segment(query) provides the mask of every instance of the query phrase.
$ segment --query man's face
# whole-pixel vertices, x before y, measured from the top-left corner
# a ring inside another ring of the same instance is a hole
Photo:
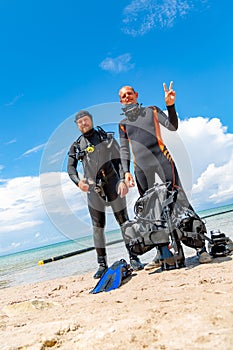
[[[121,104],[135,104],[137,103],[138,93],[133,90],[132,87],[128,86],[122,87],[119,93],[120,99]]]
[[[81,132],[81,133],[85,133],[89,131],[93,128],[93,124],[92,120],[89,116],[85,116],[81,118],[76,121],[76,123],[78,127]]]

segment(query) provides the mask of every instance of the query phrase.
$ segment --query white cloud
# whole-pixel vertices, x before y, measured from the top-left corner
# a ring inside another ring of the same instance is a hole
[[[104,70],[109,71],[115,73],[119,73],[127,71],[134,68],[134,64],[129,62],[131,61],[131,56],[129,53],[125,53],[127,54],[124,54],[114,58],[108,57],[103,60],[100,64],[100,67]]]
[[[11,246],[13,249],[17,248],[21,246],[21,243],[17,242],[12,242]]]
[[[172,27],[177,17],[182,17],[192,10],[196,7],[196,5],[200,6],[201,4],[206,3],[206,0],[195,0],[197,1],[189,0],[132,0],[130,4],[124,8],[123,15],[123,25],[124,23],[123,31],[127,34],[134,36],[143,35],[151,30],[151,29],[165,27]]]
[[[20,99],[25,95],[22,94],[18,94],[20,95],[15,96],[11,101],[5,104],[6,107],[9,107],[13,105]]]
[[[12,179],[0,179],[0,220],[1,224],[0,229],[0,254],[9,250],[13,242],[21,242],[22,249],[29,248],[40,242],[41,244],[54,242],[54,236],[59,240],[76,238],[90,233],[90,219],[87,213],[87,205],[85,199],[82,194],[71,181],[66,173],[46,173],[40,177],[34,176],[20,177]],[[26,248],[23,244],[27,244]]]
[[[17,140],[15,139],[13,139],[5,143],[6,145],[16,143]]]
[[[64,158],[64,154],[68,153],[67,152],[67,147],[65,147],[63,148],[57,152],[51,155],[50,156],[48,160],[48,164],[53,164],[59,162],[60,162],[61,158],[63,159]]]
[[[32,228],[35,226],[39,225],[43,223],[43,221],[39,220],[29,220],[31,221],[17,222],[14,224],[10,223],[9,225],[5,225],[0,227],[0,232],[8,232],[14,231],[14,232],[23,230],[27,229]]]
[[[218,205],[224,203],[233,203],[233,134],[227,132],[227,128],[222,125],[221,121],[217,118],[210,119],[201,117],[191,118],[180,122],[178,132],[189,154],[193,172],[193,178],[192,201],[193,205],[198,208],[206,208]]]
[[[38,232],[35,234],[35,238],[37,238],[41,236],[41,234],[42,233]]]
[[[223,203],[221,202],[229,203],[233,203],[233,152],[230,160],[221,166],[217,166],[213,163],[208,165],[207,169],[204,171],[193,186],[193,202],[198,206],[206,207],[205,206],[207,203],[209,207],[210,204],[215,205]],[[200,198],[203,200],[200,202]]]
[[[27,156],[30,154],[35,153],[42,149],[47,144],[45,143],[40,145],[39,145],[26,151],[22,154],[22,157]]]
[[[201,117],[195,117],[180,122],[179,126],[178,133],[184,144],[191,158],[194,177],[193,181],[196,182],[198,177],[207,169],[208,165],[213,163],[217,166],[222,166],[227,163],[228,163],[231,158],[233,147],[233,134],[227,133],[227,129],[218,118],[214,118],[210,119]]]
[[[6,180],[1,184],[0,189],[0,219],[1,223],[0,232],[4,232],[15,231],[33,227],[41,223],[42,211],[39,188],[39,181],[37,177],[20,177],[22,178],[17,178]]]

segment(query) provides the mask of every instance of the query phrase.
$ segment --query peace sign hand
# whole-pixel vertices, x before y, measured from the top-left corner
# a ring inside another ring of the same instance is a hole
[[[167,106],[170,106],[174,104],[175,102],[176,96],[176,92],[172,89],[173,83],[173,81],[170,82],[169,91],[167,88],[166,83],[163,83],[163,86],[165,94],[165,101]]]

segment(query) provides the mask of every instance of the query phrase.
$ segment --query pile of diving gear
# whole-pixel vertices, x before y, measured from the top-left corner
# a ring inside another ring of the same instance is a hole
[[[218,231],[213,231],[210,239],[206,234],[207,231],[204,223],[198,215],[192,210],[184,205],[182,201],[182,195],[183,191],[181,189],[169,190],[170,183],[164,183],[162,184],[156,184],[146,192],[143,196],[139,197],[135,204],[134,209],[135,216],[134,220],[128,221],[123,225],[123,229],[125,242],[130,251],[138,255],[141,255],[156,247],[158,251],[157,257],[160,259],[162,270],[173,268],[180,268],[185,266],[185,257],[181,242],[188,246],[197,250],[202,248],[207,239],[210,253],[213,257],[230,254],[233,249],[233,243],[225,234]]]
[[[232,240],[219,230],[212,230],[210,231],[211,239],[208,240],[208,247],[210,255],[211,255],[214,257],[225,256],[231,254],[231,253],[233,250],[233,244]]]

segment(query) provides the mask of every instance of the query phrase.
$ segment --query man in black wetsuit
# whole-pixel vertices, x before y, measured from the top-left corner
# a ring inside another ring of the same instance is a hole
[[[161,137],[160,124],[172,131],[178,130],[178,120],[175,107],[175,102],[176,94],[173,88],[173,81],[168,88],[164,82],[164,86],[165,99],[168,115],[166,115],[158,106],[144,107],[138,104],[138,93],[130,86],[125,86],[120,89],[119,94],[120,100],[125,118],[119,122],[119,130],[121,149],[121,160],[125,177],[125,181],[129,188],[135,186],[133,175],[130,172],[130,148],[134,158],[134,169],[137,187],[140,195],[143,195],[149,188],[153,187],[155,180],[155,174],[157,174],[163,183],[167,182],[171,183],[167,190],[179,189],[178,196],[179,203],[185,207],[193,210],[183,189],[177,170],[176,166],[168,150]],[[200,263],[210,262],[211,258],[205,248],[205,241],[203,241],[203,247],[197,251]],[[156,258],[144,268],[148,269],[158,266],[158,259]],[[122,188],[121,195],[124,195],[125,189]]]
[[[120,227],[128,218],[125,198],[121,198],[118,193],[128,193],[127,187],[117,172],[115,164],[117,163],[118,170],[123,176],[119,156],[114,145],[115,140],[101,129],[94,129],[93,124],[92,115],[87,111],[82,110],[76,114],[75,121],[82,134],[71,146],[69,151],[68,164],[67,170],[70,178],[82,191],[87,193],[88,207],[92,222],[94,243],[96,249],[99,268],[93,278],[100,278],[107,268],[106,249],[104,231],[106,219],[105,214],[105,210],[107,205],[111,206],[115,217]],[[143,269],[143,265],[135,254],[129,253],[131,267],[135,270]],[[77,169],[78,161],[81,161],[84,169],[84,178],[80,179]]]

